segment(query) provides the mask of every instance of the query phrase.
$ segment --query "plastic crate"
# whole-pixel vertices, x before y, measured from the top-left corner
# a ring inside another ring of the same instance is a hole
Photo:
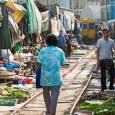
[[[0,98],[0,106],[15,106],[17,103],[18,99],[17,98],[9,97],[4,97]]]

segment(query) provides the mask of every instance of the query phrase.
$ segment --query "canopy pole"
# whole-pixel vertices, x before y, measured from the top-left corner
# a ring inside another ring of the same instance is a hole
[[[10,69],[9,64],[9,59],[8,50],[7,48],[7,52],[8,60],[8,69]]]

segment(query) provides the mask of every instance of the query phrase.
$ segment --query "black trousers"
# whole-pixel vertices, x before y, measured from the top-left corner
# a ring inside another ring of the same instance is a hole
[[[101,74],[101,90],[107,89],[106,88],[106,74],[107,66],[106,68],[104,60],[100,60],[100,64]],[[113,87],[114,81],[114,74],[115,76],[114,71],[114,66],[113,61],[112,63],[109,69],[108,69],[110,76],[110,81],[109,88]]]

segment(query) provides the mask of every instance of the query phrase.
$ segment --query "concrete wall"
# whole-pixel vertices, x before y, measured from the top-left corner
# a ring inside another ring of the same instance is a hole
[[[58,4],[62,7],[68,8],[69,10],[70,6],[70,0],[38,0],[38,2],[40,2],[42,4],[47,5]]]
[[[73,7],[75,11],[75,15],[81,15],[81,13],[85,6],[87,6],[87,0],[75,0],[72,7]]]
[[[69,9],[70,9],[70,0],[57,0],[59,5],[62,7]]]
[[[91,6],[91,5],[95,6],[98,5],[96,6],[100,5],[100,0],[87,0],[87,6]]]

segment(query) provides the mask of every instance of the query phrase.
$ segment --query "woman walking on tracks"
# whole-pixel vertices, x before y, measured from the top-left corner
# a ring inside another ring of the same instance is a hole
[[[114,48],[115,50],[115,44],[113,40],[109,38],[109,30],[107,29],[105,29],[101,32],[103,32],[103,38],[99,39],[97,43],[97,65],[101,64],[100,65],[101,71],[101,91],[103,91],[107,89],[106,84],[106,70],[109,70],[110,76],[110,80],[109,89],[112,90],[115,88],[113,87],[114,81],[114,68],[112,53],[112,48]]]
[[[47,36],[46,43],[47,43],[47,47],[43,48],[40,52],[38,56],[37,61],[38,65],[41,65],[41,78],[40,85],[42,86],[43,90],[43,95],[47,110],[46,115],[55,115],[56,113],[56,108],[59,94],[61,85],[63,84],[62,77],[60,74],[61,65],[64,65],[66,61],[64,53],[61,49],[57,47],[58,41],[56,36],[52,34],[51,34]],[[51,95],[50,93],[51,91]]]

